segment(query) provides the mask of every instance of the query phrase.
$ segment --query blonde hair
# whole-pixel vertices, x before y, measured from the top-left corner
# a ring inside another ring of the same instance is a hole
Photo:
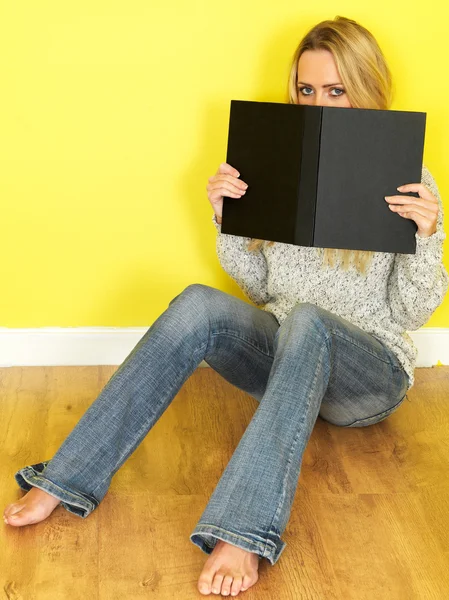
[[[391,74],[381,50],[372,34],[365,28],[353,20],[338,16],[333,20],[325,20],[316,25],[304,36],[294,53],[291,65],[287,93],[287,103],[298,104],[297,74],[299,57],[307,50],[329,50],[332,54],[349,100],[353,108],[390,109],[393,96],[393,87]],[[340,259],[342,269],[346,271],[350,268],[350,259],[358,271],[365,274],[374,253],[373,251],[357,251],[344,249],[324,248],[322,268],[329,265],[334,268],[336,258]],[[248,244],[248,251],[258,250],[264,243],[269,246],[274,245],[274,241],[266,241],[253,238]]]

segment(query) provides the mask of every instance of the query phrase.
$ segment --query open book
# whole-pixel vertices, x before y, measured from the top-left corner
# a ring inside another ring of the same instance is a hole
[[[390,210],[384,196],[405,195],[418,197],[418,193],[401,194],[396,188],[404,184],[421,182],[426,118],[426,113],[419,112],[312,106],[268,102],[231,100],[227,155],[226,161],[240,172],[240,178],[250,186],[242,198],[224,197],[221,233],[237,235],[305,246],[413,254],[416,250],[416,223]]]

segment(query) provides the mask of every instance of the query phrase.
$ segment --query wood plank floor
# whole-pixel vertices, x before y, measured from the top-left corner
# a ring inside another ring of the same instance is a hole
[[[258,584],[236,597],[251,600],[336,600],[441,600],[449,598],[449,367],[416,368],[416,382],[403,405],[384,422],[365,428],[338,428],[318,419],[305,453],[291,517],[282,539],[288,544],[275,566],[261,559]],[[153,598],[157,600],[203,598],[195,586],[207,556],[188,539],[258,404],[255,399],[232,386],[210,368],[199,368],[188,380],[147,437],[118,472],[102,504],[85,520],[58,507],[46,521],[22,528],[0,525],[0,598],[11,600],[103,600]],[[2,454],[0,477],[0,509],[23,495],[12,476],[20,467],[50,458],[118,367],[17,367],[0,369],[0,435]]]

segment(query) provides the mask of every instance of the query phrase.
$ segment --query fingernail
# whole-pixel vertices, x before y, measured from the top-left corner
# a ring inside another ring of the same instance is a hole
[[[396,190],[400,190],[405,186],[400,186],[396,188],[398,189]]]

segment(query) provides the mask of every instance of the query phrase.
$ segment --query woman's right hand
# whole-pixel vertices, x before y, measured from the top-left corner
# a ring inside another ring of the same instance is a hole
[[[215,175],[209,178],[209,184],[206,186],[208,198],[211,204],[217,218],[217,222],[221,223],[223,203],[223,196],[227,197],[240,198],[245,192],[248,187],[246,183],[237,178],[241,175],[237,170],[227,163],[221,163]]]

